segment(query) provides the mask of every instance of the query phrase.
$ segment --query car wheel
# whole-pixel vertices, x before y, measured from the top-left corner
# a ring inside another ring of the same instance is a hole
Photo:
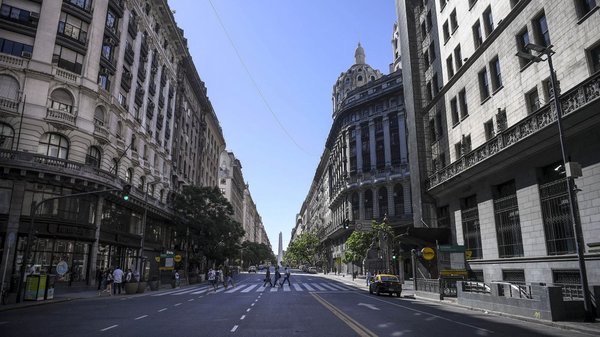
[[[371,288],[369,288],[369,293],[372,294],[373,294],[373,292]]]
[[[376,295],[379,296],[380,296],[380,291],[378,288],[376,291]]]
[[[398,292],[396,293],[397,297],[401,297],[401,292]]]

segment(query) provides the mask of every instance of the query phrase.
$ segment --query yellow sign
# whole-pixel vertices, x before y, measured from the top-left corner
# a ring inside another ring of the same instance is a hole
[[[181,262],[182,258],[182,256],[180,255],[175,255],[174,260],[176,262]]]
[[[160,256],[155,256],[155,260],[156,262],[160,262]]]
[[[432,260],[435,256],[435,251],[431,248],[429,247],[425,247],[421,250],[422,256],[425,260]]]
[[[472,251],[470,250],[466,250],[465,252],[465,256],[467,260],[471,259],[472,255]]]

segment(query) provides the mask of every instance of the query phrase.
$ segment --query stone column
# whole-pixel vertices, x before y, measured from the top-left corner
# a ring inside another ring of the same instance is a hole
[[[99,242],[101,226],[102,215],[102,211],[104,200],[104,198],[99,194],[96,206],[96,212],[95,216],[94,223],[96,227],[95,236],[90,253],[90,266],[88,274],[88,284],[95,286],[96,284],[96,274],[97,254],[99,246]]]
[[[362,173],[363,158],[362,155],[362,145],[361,143],[362,139],[362,134],[360,124],[356,124],[355,126],[356,134],[356,141],[357,161],[357,173]]]
[[[390,184],[386,186],[387,190],[388,210],[387,210],[389,218],[390,217],[395,216],[394,197],[394,195],[393,184]]]
[[[19,270],[13,270],[12,262],[16,253],[16,249],[18,236],[18,231],[23,204],[24,194],[26,183],[20,180],[14,180],[13,185],[12,194],[10,198],[10,204],[7,224],[6,229],[6,234],[1,261],[0,281],[10,283],[13,273],[17,274]]]
[[[385,164],[386,168],[391,166],[391,144],[389,126],[389,118],[387,115],[383,117],[383,122],[384,144]]]
[[[405,164],[408,160],[407,146],[406,127],[405,117],[404,114],[399,114],[398,116],[400,143],[400,155],[401,163]]]
[[[359,206],[359,211],[358,216],[359,214],[359,219],[354,219],[357,220],[361,219],[359,220],[365,219],[365,204],[364,191],[361,190],[357,191],[359,197],[358,208]]]
[[[343,174],[348,175],[351,169],[350,164],[350,131],[346,129],[345,134],[344,140],[345,150],[345,164]]]
[[[373,191],[373,215],[375,219],[378,219],[383,215],[379,214],[379,192],[378,188],[374,188]]]
[[[373,119],[372,118],[369,122],[369,143],[370,151],[371,169],[373,172],[376,168],[376,149],[375,128],[375,124]]]

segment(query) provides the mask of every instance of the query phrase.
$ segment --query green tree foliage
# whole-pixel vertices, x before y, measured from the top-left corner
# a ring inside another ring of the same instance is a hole
[[[373,231],[366,232],[358,231],[354,231],[348,238],[345,243],[346,249],[344,257],[344,263],[355,262],[355,263],[360,262],[366,257],[366,253],[370,246],[373,240],[374,235]]]
[[[233,207],[217,187],[208,187],[184,186],[182,192],[176,195],[174,199],[174,207],[178,215],[189,228],[192,235],[198,240],[200,252],[210,260],[221,262],[228,258],[234,258],[239,255],[238,244],[244,233],[242,226],[231,218],[233,214]]]
[[[285,253],[284,260],[288,263],[295,265],[306,264],[314,266],[317,260],[317,256],[319,243],[319,238],[315,234],[311,233],[303,233],[297,238],[289,244],[287,249]]]
[[[243,242],[240,250],[241,256],[243,260],[243,268],[246,268],[251,265],[257,265],[263,262],[271,262],[276,260],[275,256],[272,250],[266,244],[262,243],[258,243],[247,241]]]

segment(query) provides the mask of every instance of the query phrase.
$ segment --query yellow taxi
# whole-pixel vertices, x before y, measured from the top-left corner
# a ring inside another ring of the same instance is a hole
[[[386,274],[379,274],[374,277],[369,286],[369,293],[371,294],[376,293],[378,296],[381,293],[386,293],[391,295],[396,294],[398,298],[401,296],[402,288],[402,283],[396,275]]]

